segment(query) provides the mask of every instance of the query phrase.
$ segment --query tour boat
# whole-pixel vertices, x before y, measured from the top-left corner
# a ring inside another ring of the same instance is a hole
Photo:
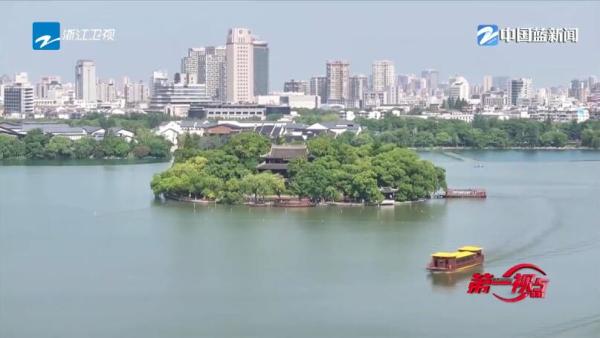
[[[427,268],[430,272],[454,272],[466,269],[483,264],[484,260],[483,249],[475,246],[464,246],[453,252],[437,252],[431,255],[432,259]]]

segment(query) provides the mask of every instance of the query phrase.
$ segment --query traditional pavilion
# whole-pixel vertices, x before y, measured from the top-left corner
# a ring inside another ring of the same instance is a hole
[[[300,145],[272,145],[269,153],[261,156],[263,162],[257,166],[257,170],[261,172],[268,171],[279,174],[285,177],[289,177],[287,171],[289,162],[298,158],[308,158],[308,150],[305,144]]]

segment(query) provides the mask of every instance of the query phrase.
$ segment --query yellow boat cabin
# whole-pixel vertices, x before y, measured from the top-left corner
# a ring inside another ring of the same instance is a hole
[[[450,272],[482,264],[484,260],[483,250],[481,247],[473,246],[464,246],[453,252],[437,252],[431,255],[431,261],[427,267],[431,272]]]

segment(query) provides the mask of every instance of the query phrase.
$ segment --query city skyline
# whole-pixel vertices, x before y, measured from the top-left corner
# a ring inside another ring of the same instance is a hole
[[[33,82],[47,75],[59,75],[67,82],[74,82],[72,66],[79,58],[95,60],[99,79],[119,79],[125,76],[135,80],[146,80],[154,70],[163,69],[171,75],[179,71],[181,58],[189,48],[225,44],[227,30],[232,27],[249,27],[260,39],[270,42],[270,89],[281,90],[285,81],[291,79],[308,80],[312,77],[325,74],[325,61],[330,60],[347,60],[351,67],[351,75],[369,75],[373,60],[390,60],[394,62],[396,74],[418,74],[425,69],[433,68],[439,71],[440,83],[455,75],[462,75],[474,84],[481,84],[485,74],[533,78],[537,87],[567,86],[571,80],[600,73],[600,63],[593,60],[600,50],[599,42],[590,38],[600,30],[590,23],[600,18],[600,10],[576,11],[578,4],[553,3],[542,8],[531,4],[440,4],[417,7],[412,3],[384,3],[380,6],[407,14],[400,20],[395,19],[392,30],[360,25],[351,25],[352,20],[337,21],[338,25],[321,21],[313,27],[300,30],[281,25],[281,14],[294,10],[296,20],[318,19],[335,7],[337,15],[360,19],[391,17],[386,11],[373,12],[365,4],[346,3],[341,7],[337,4],[270,4],[267,23],[264,3],[185,3],[191,8],[202,9],[193,20],[184,20],[189,14],[184,11],[177,20],[170,21],[172,8],[167,5],[150,3],[144,20],[128,17],[127,23],[123,15],[138,3],[114,4],[109,12],[97,3],[89,3],[94,10],[84,11],[58,2],[41,17],[35,15],[40,4],[0,4],[8,15],[0,27],[16,34],[1,36],[0,47],[11,52],[0,55],[0,75],[26,71]],[[493,47],[478,47],[475,42],[475,26],[482,22],[492,22],[505,25],[536,26],[575,26],[581,30],[580,42],[570,45],[509,45]],[[117,31],[115,42],[69,42],[56,52],[33,51],[30,44],[31,22],[41,20],[57,20],[67,27],[114,27]],[[520,10],[508,20],[500,14],[515,7]],[[166,22],[153,26],[154,19]],[[148,34],[134,35],[140,29]],[[156,29],[164,24],[159,35]],[[249,13],[261,14],[252,18]],[[157,43],[165,48],[156,48]]]

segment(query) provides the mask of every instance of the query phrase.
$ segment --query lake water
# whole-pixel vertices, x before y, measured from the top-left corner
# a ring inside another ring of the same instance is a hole
[[[71,338],[234,337],[454,337],[600,337],[600,270],[597,262],[600,255],[600,152],[461,151],[461,160],[438,153],[421,154],[446,168],[450,187],[485,187],[489,194],[487,200],[437,200],[394,207],[275,209],[196,205],[155,202],[148,184],[152,175],[168,167],[167,163],[127,165],[0,166],[0,338],[44,337]],[[424,269],[431,252],[452,249],[465,244],[483,245],[487,256],[484,271],[500,275],[513,264],[525,262],[535,263],[545,270],[550,281],[545,299],[529,299],[513,304],[501,302],[489,294],[466,294],[469,274],[433,279]]]

